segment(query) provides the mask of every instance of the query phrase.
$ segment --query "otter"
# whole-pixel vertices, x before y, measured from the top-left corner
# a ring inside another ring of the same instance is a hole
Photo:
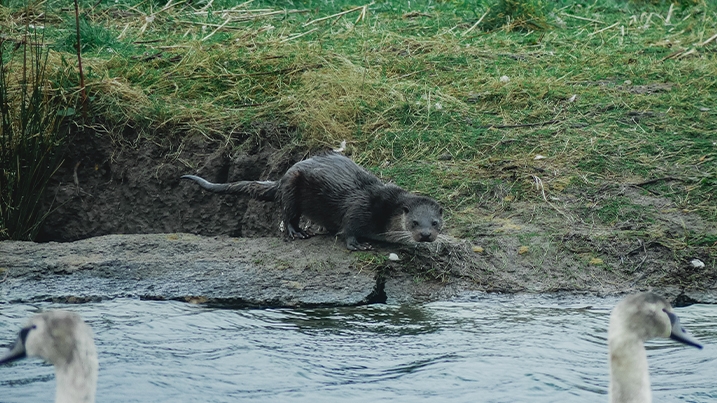
[[[191,179],[208,191],[223,194],[245,194],[257,200],[279,202],[282,207],[282,219],[288,237],[304,239],[313,235],[299,227],[299,222],[302,215],[332,233],[344,235],[347,249],[354,251],[371,249],[371,245],[365,240],[373,240],[389,242],[434,242],[443,226],[442,207],[432,198],[411,193],[396,185],[386,184],[342,154],[329,152],[296,163],[277,181],[242,181],[231,183],[216,184],[194,175],[183,175],[181,179]]]

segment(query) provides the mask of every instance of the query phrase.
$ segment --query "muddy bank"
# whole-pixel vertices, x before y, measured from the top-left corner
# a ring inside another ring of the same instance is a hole
[[[440,284],[433,282],[415,283],[415,277],[384,272],[390,268],[364,262],[345,250],[342,242],[334,242],[333,237],[321,236],[298,242],[287,242],[277,238],[251,238],[203,237],[185,234],[155,234],[151,235],[113,235],[66,243],[39,243],[7,241],[0,243],[0,276],[5,277],[0,286],[0,303],[14,302],[53,301],[82,302],[125,297],[136,297],[155,300],[178,300],[196,303],[211,303],[241,307],[317,306],[346,306],[388,302],[399,303],[438,299],[471,287],[468,282],[455,279]]]
[[[184,174],[198,174],[214,182],[277,179],[294,163],[308,156],[308,152],[288,145],[287,128],[268,125],[255,128],[257,133],[242,135],[222,143],[195,136],[168,135],[151,141],[139,137],[133,141],[94,135],[77,137],[46,193],[46,205],[53,210],[42,229],[40,240],[67,243],[0,243],[0,276],[8,275],[2,286],[2,301],[65,298],[110,298],[127,295],[149,298],[223,302],[246,306],[347,305],[374,302],[410,302],[443,299],[467,290],[494,292],[586,292],[599,295],[652,289],[684,302],[717,302],[717,225],[638,185],[608,183],[567,189],[549,200],[539,195],[512,200],[505,190],[521,176],[509,177],[498,167],[493,176],[472,191],[483,195],[477,204],[447,214],[446,233],[462,240],[458,245],[423,245],[419,248],[391,246],[373,252],[349,254],[333,237],[325,236],[305,241],[286,242],[280,230],[278,205],[237,196],[212,194],[179,177]],[[631,210],[626,221],[605,221],[611,207]],[[401,262],[387,261],[389,252],[399,252]],[[517,167],[530,172],[530,165]]]
[[[184,234],[152,234],[148,235],[113,235],[66,243],[40,243],[5,241],[0,243],[0,303],[45,301],[82,302],[125,297],[159,300],[175,300],[243,307],[348,306],[375,303],[414,303],[447,299],[468,291],[505,292],[584,292],[601,295],[651,288],[681,303],[702,302],[717,303],[717,288],[687,290],[678,286],[650,287],[643,278],[634,284],[621,283],[607,270],[594,270],[572,279],[559,272],[538,268],[530,270],[506,266],[505,256],[491,253],[475,253],[467,243],[440,243],[398,247],[384,246],[373,252],[351,253],[345,250],[343,243],[330,236],[318,236],[307,240],[287,241],[272,237],[252,238],[206,237]],[[400,256],[399,262],[387,258],[391,251]]]
[[[157,235],[112,235],[69,243],[0,242],[0,265],[8,277],[0,286],[0,297],[4,302],[49,300],[72,301],[78,302],[125,297],[226,303],[241,306],[354,305],[374,302],[381,297],[376,285],[376,274],[371,271],[358,272],[350,269],[351,258],[337,253],[319,256],[302,247],[276,239],[208,238],[183,234]]]

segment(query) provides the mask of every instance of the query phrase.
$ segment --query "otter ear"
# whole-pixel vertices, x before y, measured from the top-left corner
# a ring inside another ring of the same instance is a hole
[[[443,208],[441,207],[439,207],[439,215],[441,215],[442,217],[443,212]]]
[[[408,214],[410,211],[408,207],[409,206],[404,206],[406,205],[402,206],[402,209],[405,214]]]

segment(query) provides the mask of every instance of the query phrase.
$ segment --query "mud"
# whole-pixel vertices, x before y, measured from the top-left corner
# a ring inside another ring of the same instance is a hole
[[[279,177],[292,165],[306,155],[289,148],[280,150],[270,143],[253,144],[251,139],[238,138],[242,143],[241,147],[197,136],[157,135],[161,143],[141,138],[121,139],[84,133],[76,135],[73,144],[68,149],[64,164],[54,177],[49,187],[45,204],[51,211],[37,239],[41,242],[52,241],[64,242],[111,234],[137,234],[178,232],[251,237],[279,234],[278,206],[237,197],[218,197],[178,179],[184,174],[195,173],[217,182],[233,181],[241,179],[255,180]],[[286,129],[279,126],[268,126],[259,130],[268,138],[286,137]]]
[[[137,297],[146,299],[177,300],[200,303],[219,303],[243,306],[285,306],[352,305],[376,302],[377,296],[375,273],[369,270],[361,272],[350,269],[351,256],[338,254],[319,255],[310,252],[316,241],[301,245],[287,243],[274,238],[209,238],[183,234],[159,234],[155,235],[111,235],[69,243],[4,242],[0,244],[7,277],[0,287],[0,298],[6,302],[29,302],[44,300],[79,302],[121,297]]]
[[[171,300],[239,307],[347,306],[375,303],[408,303],[446,298],[474,287],[468,281],[453,279],[444,283],[430,282],[416,283],[413,275],[401,274],[399,266],[371,265],[345,250],[343,243],[330,236],[318,236],[312,239],[290,242],[275,238],[204,237],[185,234],[151,234],[147,235],[110,235],[67,243],[40,243],[7,241],[0,243],[0,277],[0,303],[51,301],[77,303],[124,297],[131,297],[154,300]]]
[[[629,283],[617,281],[611,272],[595,268],[577,275],[565,262],[549,265],[561,269],[548,271],[539,267],[525,268],[525,262],[509,268],[507,262],[521,260],[505,254],[476,253],[470,244],[463,242],[444,242],[398,247],[384,244],[372,253],[353,253],[346,251],[341,241],[327,234],[306,240],[287,241],[274,237],[249,238],[207,237],[184,234],[148,234],[144,235],[110,235],[67,243],[41,243],[6,241],[0,243],[0,303],[29,303],[43,301],[78,303],[125,297],[159,300],[173,300],[233,307],[351,306],[374,303],[408,304],[448,299],[464,293],[477,291],[512,293],[580,292],[601,295],[651,288],[680,304],[699,302],[716,303],[717,289],[688,290],[674,285],[649,286],[659,274],[651,272]],[[388,260],[389,253],[397,254],[399,261]]]

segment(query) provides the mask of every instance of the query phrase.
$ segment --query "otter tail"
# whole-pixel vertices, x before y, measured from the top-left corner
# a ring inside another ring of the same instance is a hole
[[[190,179],[195,181],[204,189],[215,193],[224,194],[245,194],[255,199],[262,201],[275,201],[275,197],[278,189],[278,182],[272,181],[242,181],[230,183],[216,184],[208,181],[198,176],[192,175],[183,175],[180,179]]]

